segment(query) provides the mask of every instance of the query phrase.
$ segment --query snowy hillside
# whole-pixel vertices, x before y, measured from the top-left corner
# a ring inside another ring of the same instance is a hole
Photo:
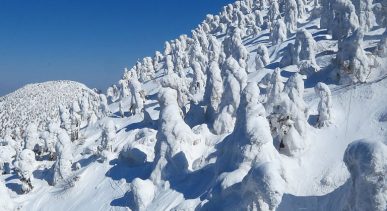
[[[39,123],[47,120],[48,119],[54,119],[59,120],[59,106],[69,106],[85,93],[91,94],[94,92],[81,83],[71,81],[51,81],[49,82],[30,84],[19,89],[14,92],[0,98],[0,121],[1,125],[0,130],[0,134],[4,135],[6,127],[13,130],[17,127],[23,129],[31,122]]]
[[[0,210],[245,210],[372,210],[383,211],[387,210],[387,73],[387,0],[242,0],[225,6],[219,15],[209,15],[189,36],[181,35],[178,39],[166,42],[162,53],[157,51],[154,57],[146,57],[130,69],[126,69],[122,79],[94,101],[86,94],[70,105],[60,107],[60,121],[50,119],[43,128],[28,127],[23,138],[10,130],[4,135],[0,149],[0,167],[4,173],[0,178]]]

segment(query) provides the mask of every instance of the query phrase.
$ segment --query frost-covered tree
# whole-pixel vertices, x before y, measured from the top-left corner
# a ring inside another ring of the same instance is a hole
[[[117,83],[119,83],[120,97],[120,99],[123,99],[129,96],[130,96],[130,92],[128,86],[128,81],[126,80],[122,79]],[[83,99],[82,97],[81,105],[82,107],[83,101],[82,103]],[[85,101],[84,103],[86,103]]]
[[[292,64],[295,64],[299,66],[300,72],[305,73],[309,73],[309,72],[313,73],[319,71],[320,69],[316,62],[316,51],[317,45],[311,33],[305,29],[300,29],[302,30],[297,31],[296,38],[294,46],[294,49],[291,54],[292,58]]]
[[[113,121],[111,120],[107,120],[103,125],[101,139],[101,145],[99,148],[99,152],[106,160],[106,155],[103,153],[107,151],[112,152],[112,143],[115,141],[117,128]]]
[[[274,147],[269,124],[266,118],[266,113],[264,108],[260,101],[260,94],[258,86],[254,81],[247,85],[242,94],[241,99],[241,104],[238,109],[237,120],[234,132],[231,136],[232,142],[224,149],[224,162],[227,166],[227,171],[219,175],[220,187],[221,191],[219,203],[225,199],[233,196],[236,192],[241,195],[246,196],[231,205],[227,205],[227,210],[241,209],[252,210],[275,210],[280,203],[284,190],[283,186],[285,182],[283,178],[281,167],[276,163],[279,158],[278,153]]]
[[[375,4],[374,8],[374,12],[376,17],[376,21],[378,24],[378,25],[386,28],[386,30],[383,34],[381,40],[378,45],[376,51],[377,54],[382,57],[387,57],[387,0],[383,0],[379,3]]]
[[[79,139],[79,132],[81,125],[81,117],[79,113],[77,113],[75,108],[71,108],[73,109],[70,109],[70,113],[71,129],[71,130],[67,132],[69,132],[71,137],[71,141],[74,141]],[[90,119],[92,115],[90,115],[89,119]],[[92,114],[94,113],[92,110]],[[87,122],[90,123],[90,122],[91,121]],[[92,124],[87,124],[90,125]]]
[[[354,5],[352,4],[350,0],[335,0],[332,6],[332,9],[334,13],[332,19],[331,17],[332,22],[328,24],[328,28],[332,33],[332,37],[335,39],[341,39],[350,35],[357,29],[359,28],[359,22]]]
[[[166,41],[164,45],[164,53],[163,51],[164,56],[170,55],[172,52],[171,44],[167,41]]]
[[[159,117],[160,123],[157,134],[157,142],[155,149],[155,167],[150,179],[157,185],[166,175],[164,167],[165,167],[167,161],[177,168],[176,171],[181,171],[192,170],[193,161],[197,159],[197,153],[193,153],[196,147],[200,147],[200,144],[203,144],[201,140],[184,121],[179,109],[177,101],[177,91],[170,88],[163,88],[159,93],[160,113]]]
[[[110,102],[112,103],[117,101],[119,98],[119,91],[117,86],[115,85],[113,85],[107,89],[107,97],[109,101]]]
[[[20,178],[20,180],[22,183],[22,192],[27,193],[33,189],[33,184],[32,186],[31,180],[33,176],[33,174],[35,163],[35,154],[32,150],[28,149],[24,149],[18,156],[15,163],[15,169]]]
[[[223,81],[224,85],[223,84],[224,90],[219,108],[219,113],[215,119],[213,125],[213,129],[216,134],[221,134],[228,133],[232,131],[234,127],[235,117],[236,112],[240,102],[240,96],[241,90],[243,90],[247,83],[247,75],[245,70],[239,66],[238,62],[232,57],[229,57],[226,61],[224,66],[225,72],[225,77]]]
[[[186,79],[185,78],[181,78],[176,74],[174,73],[164,77],[161,81],[162,88],[163,87],[168,87],[173,89],[177,91],[177,101],[180,108],[183,112],[185,115],[188,111],[186,107],[187,107],[192,97],[188,90],[188,83]]]
[[[332,0],[321,0],[321,14],[320,24],[320,28],[323,28],[330,29],[330,26],[328,26],[332,23],[334,16],[333,5],[334,1]]]
[[[268,98],[266,104],[267,111],[269,112],[269,118],[273,136],[279,144],[280,151],[282,151],[286,154],[292,156],[296,155],[303,151],[306,147],[305,139],[308,113],[303,97],[304,87],[302,76],[297,73],[290,77],[284,86],[281,79],[279,70],[277,70],[273,73],[271,81],[268,87]]]
[[[372,10],[373,4],[373,0],[352,0],[352,4],[353,4],[356,10],[356,13],[359,19],[359,24],[362,30],[366,32],[370,30],[373,26],[375,22],[375,18],[374,14]]]
[[[34,151],[37,144],[38,144],[39,140],[39,136],[37,128],[37,125],[34,123],[30,123],[27,127],[25,132],[24,145],[24,149],[28,149]]]
[[[190,88],[190,92],[194,95],[195,99],[193,99],[197,102],[199,102],[203,99],[204,89],[206,85],[206,81],[207,79],[205,74],[201,66],[198,62],[193,62],[191,66],[193,70],[193,79]]]
[[[298,13],[298,18],[302,19],[305,18],[306,12],[306,10],[304,0],[296,0]]]
[[[144,108],[145,99],[145,95],[144,91],[141,86],[141,84],[136,78],[132,78],[129,82],[129,87],[132,98],[131,99],[131,103],[130,110],[132,114],[138,114],[142,112]]]
[[[173,73],[174,71],[174,65],[172,60],[172,56],[170,55],[168,55],[164,57],[165,59],[164,63],[165,65],[165,74],[168,75]]]
[[[208,39],[210,44],[209,43],[208,55],[209,61],[214,61],[218,62],[220,58],[220,54],[222,53],[221,43],[215,36],[211,35],[210,34]]]
[[[68,109],[67,110],[64,106],[60,106],[59,109],[59,114],[61,123],[60,127],[66,130],[66,131],[70,131],[71,129],[71,124],[70,115]]]
[[[261,27],[264,23],[263,16],[261,10],[256,10],[254,11],[255,19],[255,24],[257,27]]]
[[[215,115],[213,114],[218,112],[218,111],[222,96],[223,92],[223,80],[221,76],[221,71],[219,65],[216,61],[212,61],[209,66],[208,69],[208,74],[209,82],[206,87],[207,91],[206,91],[209,95],[209,101],[210,109],[208,109],[208,111],[212,117],[211,118]]]
[[[331,92],[329,88],[325,83],[319,82],[314,88],[316,93],[320,99],[320,101],[318,105],[318,114],[317,127],[321,127],[328,126],[331,124],[332,114],[332,101]]]
[[[81,111],[82,120],[87,120],[90,114],[90,107],[89,98],[88,94],[84,94],[80,99]]]
[[[234,28],[229,32],[231,33],[223,42],[223,49],[227,59],[230,55],[238,61],[240,66],[242,66],[247,67],[246,63],[248,59],[249,53],[247,49],[243,44],[242,39],[242,33],[240,29],[238,28]]]
[[[279,5],[277,0],[274,0],[270,2],[270,6],[268,12],[268,17],[270,22],[272,23],[276,20],[281,16],[279,9]]]
[[[286,40],[287,36],[287,31],[286,26],[283,20],[280,18],[275,21],[274,24],[270,39],[271,39],[273,45],[280,44],[284,41]]]
[[[351,81],[356,83],[357,82],[366,82],[371,72],[370,63],[369,59],[364,50],[362,46],[363,38],[364,37],[363,33],[360,28],[359,30],[355,31],[351,36],[347,37],[339,42],[338,47],[338,52],[336,58],[336,62],[338,66],[339,70],[339,76],[341,82]]]
[[[54,162],[53,170],[53,174],[52,185],[56,185],[61,182],[65,180],[70,178],[72,171],[71,169],[73,156],[72,155],[72,144],[69,136],[65,131],[61,130],[59,131],[58,132],[58,140],[56,144],[55,145],[55,149],[57,157],[55,164]]]
[[[269,64],[270,62],[270,58],[267,47],[265,45],[261,44],[259,45],[258,46],[256,51],[257,53],[255,59],[255,66],[256,70],[259,70],[263,68]]]
[[[297,28],[298,12],[297,4],[296,0],[289,0],[285,2],[285,16],[284,16],[288,34],[289,35],[295,32],[296,32]]]
[[[104,94],[100,94],[99,96],[100,102],[99,106],[99,110],[101,114],[101,116],[105,116],[109,114],[110,113],[110,109],[109,108],[107,99],[105,95]]]
[[[0,175],[3,174],[7,174],[11,172],[12,164],[13,160],[20,148],[16,142],[11,136],[11,129],[7,128],[4,136],[2,141],[0,138]]]
[[[48,125],[48,134],[45,140],[45,149],[48,154],[49,158],[49,160],[54,160],[56,157],[56,152],[55,147],[58,140],[57,135],[60,130],[59,124],[55,122],[51,121]]]
[[[284,87],[284,84],[280,72],[281,74],[281,70],[278,67],[270,76],[269,80],[268,78],[267,91],[267,97],[265,107],[269,114],[273,110],[274,106],[274,105],[278,104],[280,100],[280,96],[283,91]]]
[[[119,104],[119,111],[121,118],[125,117],[125,113],[124,108],[123,101],[120,101]]]
[[[348,194],[345,210],[355,210],[353,211],[368,210],[382,211],[386,210],[387,204],[387,185],[385,177],[385,173],[387,172],[387,146],[381,141],[359,140],[348,145],[344,155],[344,162],[351,175],[349,182],[349,196]]]

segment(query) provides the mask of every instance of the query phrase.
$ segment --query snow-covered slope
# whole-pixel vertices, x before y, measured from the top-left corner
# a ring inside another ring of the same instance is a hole
[[[0,98],[0,121],[1,125],[0,130],[0,134],[4,135],[5,129],[8,128],[13,129],[16,127],[23,129],[32,122],[39,123],[43,121],[47,121],[49,119],[59,120],[59,106],[62,105],[66,107],[70,106],[73,102],[78,100],[78,98],[82,97],[84,93],[92,94],[94,92],[84,85],[80,83],[72,81],[49,81],[49,82],[30,84],[23,87],[7,95]]]
[[[29,160],[22,155],[32,152],[26,149],[10,158],[5,156],[2,161],[15,168],[0,177],[0,198],[8,201],[0,205],[10,210],[14,207],[20,210],[289,210],[387,210],[387,98],[386,21],[387,1],[330,0],[316,1],[291,0],[287,1],[243,0],[226,6],[218,16],[209,15],[192,33],[192,38],[184,35],[175,40],[166,42],[163,54],[157,51],[154,58],[148,57],[126,70],[122,79],[107,91],[109,109],[102,103],[96,107],[108,116],[100,115],[98,121],[89,121],[90,113],[81,112],[89,102],[82,100],[81,109],[70,108],[71,119],[82,116],[79,137],[73,139],[74,130],[62,121],[61,129],[51,126],[43,134],[56,145],[52,158],[50,151],[36,152],[36,160]],[[0,151],[12,150],[12,139],[5,137],[7,145],[0,147]],[[69,142],[65,131],[73,137]],[[28,168],[22,168],[25,163],[30,164]]]

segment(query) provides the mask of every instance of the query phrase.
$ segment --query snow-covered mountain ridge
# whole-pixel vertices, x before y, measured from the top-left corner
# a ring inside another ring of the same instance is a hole
[[[0,164],[5,174],[0,178],[1,207],[7,210],[257,210],[370,210],[386,211],[387,206],[387,145],[387,101],[385,97],[387,93],[387,0],[353,0],[289,0],[242,0],[224,7],[219,15],[210,15],[192,32],[192,36],[182,35],[178,39],[166,42],[164,51],[139,61],[133,68],[125,70],[123,78],[96,101],[90,101],[88,96],[83,96],[71,105],[60,108],[60,121],[48,121],[43,129],[28,128],[25,137],[18,137],[9,131],[2,140]]]
[[[70,81],[49,81],[49,82],[30,84],[23,87],[11,93],[0,98],[0,121],[1,125],[0,130],[0,134],[4,135],[6,127],[13,130],[18,126],[21,130],[30,123],[33,122],[38,123],[46,121],[49,119],[54,119],[59,120],[59,106],[70,106],[73,102],[79,98],[85,93],[94,93],[94,92],[81,83]]]

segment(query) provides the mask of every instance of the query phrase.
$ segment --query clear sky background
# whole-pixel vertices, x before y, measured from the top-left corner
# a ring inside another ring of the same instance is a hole
[[[181,34],[187,34],[203,20],[208,13],[218,13],[223,6],[235,0],[0,0],[0,96],[7,94],[26,84],[61,79],[79,81],[92,88],[98,88],[103,90],[120,79],[124,68],[133,66],[137,59],[147,56],[153,56],[156,50],[162,50],[165,41],[177,38]]]

